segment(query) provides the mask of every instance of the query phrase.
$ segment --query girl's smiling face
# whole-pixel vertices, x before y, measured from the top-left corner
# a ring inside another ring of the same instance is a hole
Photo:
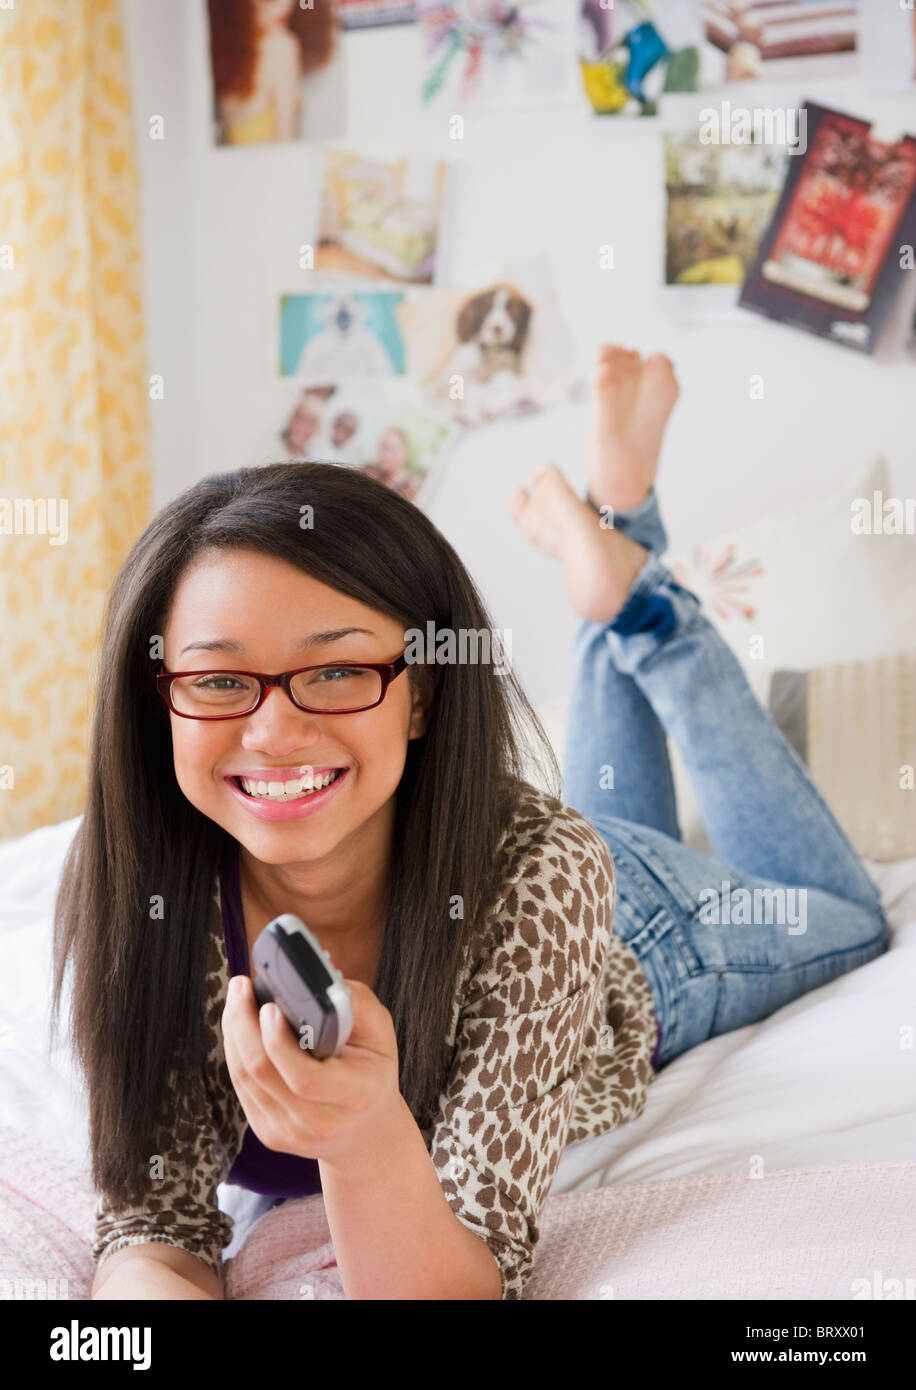
[[[175,775],[183,793],[200,812],[223,827],[260,862],[274,864],[318,862],[342,846],[352,853],[364,841],[375,844],[379,822],[388,820],[403,771],[408,741],[426,732],[426,714],[404,671],[389,685],[382,703],[370,709],[343,715],[313,714],[296,708],[284,690],[272,688],[259,708],[247,716],[222,720],[196,720],[170,714]],[[163,636],[167,670],[248,670],[271,674],[326,662],[390,662],[404,651],[403,626],[397,620],[333,589],[281,559],[250,549],[211,549],[196,558],[179,580]],[[334,769],[338,778],[325,790],[288,802],[257,801],[246,796],[234,778],[286,782],[307,773],[314,768],[316,778]]]

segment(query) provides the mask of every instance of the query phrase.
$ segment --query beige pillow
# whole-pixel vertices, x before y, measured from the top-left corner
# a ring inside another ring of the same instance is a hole
[[[808,672],[806,711],[807,760],[812,777],[860,856],[882,862],[916,856],[916,663],[916,651],[869,660],[820,667]]]

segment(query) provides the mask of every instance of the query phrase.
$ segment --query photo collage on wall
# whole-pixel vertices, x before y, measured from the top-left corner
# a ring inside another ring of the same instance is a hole
[[[357,467],[419,505],[428,501],[452,433],[449,422],[430,408],[408,370],[408,346],[401,314],[408,292],[424,295],[441,278],[451,199],[449,169],[444,162],[419,159],[378,160],[350,150],[325,149],[311,289],[279,296],[277,324],[277,375],[296,382],[295,393],[276,435],[287,457],[323,459]]]
[[[807,135],[804,151],[769,143],[703,144],[695,129],[665,132],[665,294],[675,315],[690,320],[738,320],[745,309],[864,352],[873,352],[905,273],[904,251],[916,243],[916,138],[908,136],[890,144],[871,138],[869,123],[806,101],[800,109]]]
[[[225,147],[305,141],[322,143],[321,184],[309,287],[276,296],[273,376],[290,384],[285,406],[263,442],[262,458],[317,458],[357,467],[421,506],[428,502],[451,444],[469,428],[538,411],[582,387],[570,372],[572,341],[558,310],[546,261],[501,268],[486,282],[451,286],[448,243],[456,196],[453,173],[447,162],[416,158],[380,158],[339,146],[346,122],[341,55],[342,33],[411,24],[428,62],[418,106],[439,99],[484,111],[576,98],[578,78],[574,56],[576,6],[524,0],[508,13],[504,4],[463,0],[451,5],[368,0],[313,0],[309,8],[250,0],[208,0],[214,143]]]
[[[872,353],[903,280],[902,249],[913,244],[916,190],[911,177],[915,137],[903,130],[895,142],[873,139],[868,122],[807,99],[792,107],[783,145],[755,134],[705,142],[697,128],[665,131],[665,295],[674,312],[686,318],[738,320],[749,310],[860,351]],[[916,11],[901,6],[872,4],[857,0],[797,0],[793,3],[731,3],[727,0],[709,0],[701,6],[703,25],[699,86],[704,92],[742,82],[738,108],[751,108],[753,83],[792,82],[794,90],[821,77],[859,77],[863,89],[891,94],[916,90]],[[777,104],[769,86],[768,103]]]
[[[584,87],[593,111],[599,115],[658,115],[668,95],[726,89],[732,84],[785,82],[803,86],[826,79],[860,77],[867,90],[902,93],[916,88],[916,9],[903,0],[738,0],[577,0],[580,6],[578,57]]]
[[[582,118],[668,116],[657,137],[664,154],[664,297],[673,316],[738,322],[749,310],[859,350],[872,351],[900,280],[891,252],[916,215],[912,136],[890,147],[870,137],[868,123],[807,101],[808,151],[754,139],[705,143],[673,99],[718,92],[724,105],[731,84],[794,83],[854,71],[874,90],[905,92],[916,88],[916,20],[913,12],[848,0],[615,0],[449,0],[313,0],[308,8],[275,0],[203,0],[209,15],[214,144],[227,149],[294,142],[311,144],[317,209],[307,287],[275,289],[270,375],[287,392],[269,430],[269,455],[331,459],[363,470],[424,506],[453,446],[469,429],[529,415],[580,395],[583,385],[546,256],[499,265],[472,284],[454,280],[451,249],[461,190],[449,161],[392,152],[386,157],[347,147],[343,52],[347,33],[383,31],[412,46],[419,65],[416,111],[493,113],[567,104]]]

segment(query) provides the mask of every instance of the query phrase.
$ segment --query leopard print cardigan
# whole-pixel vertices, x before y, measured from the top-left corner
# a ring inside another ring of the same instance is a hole
[[[612,860],[603,840],[584,816],[526,783],[515,819],[501,845],[506,867],[503,887],[484,929],[467,950],[449,1029],[450,1069],[434,1122],[423,1134],[447,1201],[459,1220],[488,1244],[501,1270],[503,1299],[519,1299],[532,1266],[540,1213],[565,1145],[607,1132],[641,1113],[654,1072],[650,1060],[656,1040],[656,1019],[650,990],[634,952],[611,931],[616,885]],[[97,1201],[92,1257],[98,1261],[128,1245],[160,1240],[191,1252],[219,1275],[223,1251],[232,1239],[232,1219],[218,1208],[217,1186],[225,1180],[242,1143],[247,1121],[231,1083],[222,1042],[221,1021],[229,979],[216,879],[214,925],[206,985],[207,1064],[197,1096],[178,1089],[172,1072],[170,1118],[159,1136],[158,1156],[167,1156],[164,1175],[151,1178],[148,1196],[138,1207],[113,1209],[102,1194]]]

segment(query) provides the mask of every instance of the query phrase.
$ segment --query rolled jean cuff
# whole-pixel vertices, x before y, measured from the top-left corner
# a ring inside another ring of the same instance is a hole
[[[605,626],[605,635],[611,650],[612,659],[620,671],[630,674],[678,632],[690,627],[701,610],[698,598],[676,582],[671,573],[658,556],[650,552],[636,578],[621,609],[613,620]]]
[[[677,588],[669,571],[654,552],[649,552],[631,587],[624,603],[617,615],[608,625],[610,630],[623,636],[652,629],[658,626],[658,620],[664,610],[657,601],[662,597],[658,592],[670,586]]]
[[[660,514],[657,497],[653,486],[643,501],[634,508],[623,511],[613,511],[613,527],[656,554],[662,555],[668,548],[668,537]],[[588,493],[585,498],[593,508],[600,513],[600,508]]]

